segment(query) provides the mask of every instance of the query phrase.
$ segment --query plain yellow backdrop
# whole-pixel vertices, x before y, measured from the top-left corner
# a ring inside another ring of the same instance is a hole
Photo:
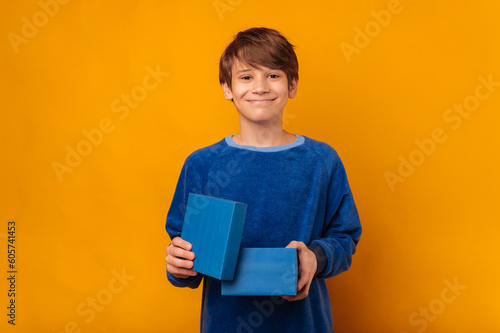
[[[218,81],[219,55],[237,32],[256,25],[278,29],[295,45],[300,64],[298,94],[285,108],[285,129],[329,143],[337,150],[345,165],[364,229],[351,270],[328,281],[336,332],[500,332],[499,214],[499,177],[500,43],[499,2],[491,1],[376,0],[360,2],[336,1],[264,1],[260,0],[148,1],[47,0],[3,1],[0,15],[1,179],[0,252],[1,332],[197,332],[202,291],[173,288],[165,278],[165,249],[169,241],[163,225],[184,158],[194,150],[213,143],[238,130],[237,114],[231,103],[224,100]],[[11,219],[17,222],[16,326],[8,324],[7,224]]]

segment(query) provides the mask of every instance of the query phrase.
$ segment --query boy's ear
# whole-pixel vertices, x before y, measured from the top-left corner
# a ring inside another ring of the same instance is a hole
[[[227,83],[223,83],[222,86],[224,96],[226,100],[230,100],[229,101],[233,99],[233,95],[231,89],[228,85]]]
[[[295,97],[297,92],[298,78],[296,78],[292,80],[290,85],[289,87],[288,96],[289,98],[293,98]]]

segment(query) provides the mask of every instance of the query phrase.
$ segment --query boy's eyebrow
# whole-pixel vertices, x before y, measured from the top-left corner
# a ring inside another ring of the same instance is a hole
[[[252,71],[252,69],[248,68],[246,69],[242,69],[244,70],[237,71],[237,74],[241,73],[246,72]]]

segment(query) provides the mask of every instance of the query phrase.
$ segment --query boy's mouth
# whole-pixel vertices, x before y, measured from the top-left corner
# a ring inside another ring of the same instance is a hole
[[[265,104],[273,102],[276,98],[272,99],[261,99],[247,100],[249,103],[254,104]]]

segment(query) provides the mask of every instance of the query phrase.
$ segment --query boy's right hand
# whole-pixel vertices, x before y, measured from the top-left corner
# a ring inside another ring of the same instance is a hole
[[[167,255],[166,259],[167,265],[167,271],[171,273],[175,277],[180,279],[184,279],[188,278],[192,276],[196,276],[198,273],[192,270],[193,265],[193,261],[195,257],[194,253],[190,251],[192,249],[192,245],[180,237],[175,237],[167,248]]]

